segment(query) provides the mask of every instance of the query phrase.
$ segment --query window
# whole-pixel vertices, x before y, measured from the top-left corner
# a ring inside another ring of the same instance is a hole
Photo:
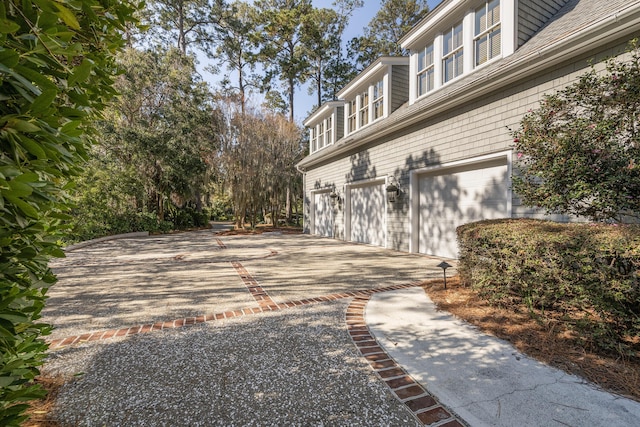
[[[325,145],[324,124],[323,121],[322,123],[321,121],[320,124],[318,126],[318,149],[323,148]]]
[[[479,65],[499,55],[501,51],[500,10],[500,0],[492,0],[486,2],[484,5],[475,11],[474,49],[475,51],[475,66]]]
[[[354,132],[356,129],[356,101],[355,99],[351,101],[350,101],[349,105],[348,126],[348,133]]]
[[[443,34],[443,84],[462,74],[463,70],[463,24],[462,21]]]
[[[332,144],[332,117],[328,117],[325,122],[325,134],[324,138],[325,142],[325,145],[329,145]]]
[[[435,81],[434,64],[434,49],[433,44],[431,44],[418,53],[418,69],[417,86],[418,96],[422,96],[434,88]]]
[[[360,125],[361,127],[368,124],[369,114],[369,94],[367,90],[359,95],[360,103]]]
[[[317,142],[315,128],[310,128],[310,136],[311,148],[311,152],[313,152],[317,151]]]
[[[384,113],[384,82],[385,81],[381,80],[374,84],[373,89],[373,110],[374,120],[383,117]]]

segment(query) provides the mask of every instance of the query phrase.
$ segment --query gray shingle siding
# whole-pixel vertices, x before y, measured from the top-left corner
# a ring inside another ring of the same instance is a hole
[[[567,0],[529,0],[527,1],[519,1],[518,6],[518,47],[522,46],[527,41],[555,15],[567,2]]]
[[[392,83],[391,84],[391,94],[392,96],[390,109],[390,113],[396,110],[409,99],[409,66],[403,66],[397,65],[392,67],[391,76]]]
[[[337,107],[336,112],[336,123],[333,125],[336,126],[336,134],[337,132],[336,140],[343,138],[344,134],[344,107]]]

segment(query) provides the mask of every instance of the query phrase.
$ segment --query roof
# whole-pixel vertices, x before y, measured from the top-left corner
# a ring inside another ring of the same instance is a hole
[[[637,34],[640,27],[640,0],[571,0],[529,40],[513,54],[489,64],[463,76],[410,105],[406,103],[388,117],[339,140],[331,146],[304,158],[298,165],[301,170],[340,155],[359,146],[397,131],[409,125],[454,108],[528,77],[533,76],[562,62],[595,50],[617,40]]]

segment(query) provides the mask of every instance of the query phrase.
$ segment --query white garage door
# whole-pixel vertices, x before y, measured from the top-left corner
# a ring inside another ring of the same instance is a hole
[[[508,216],[507,205],[507,183],[508,177],[507,166],[503,158],[495,161],[463,167],[440,170],[436,173],[422,175],[419,180],[420,205],[419,220],[419,253],[454,258],[459,257],[456,237],[456,227],[473,221],[502,218]]]
[[[314,229],[313,233],[320,236],[333,237],[334,220],[333,219],[333,210],[331,204],[331,200],[329,196],[330,192],[323,192],[321,193],[314,193]]]
[[[350,240],[355,242],[366,243],[379,246],[385,246],[386,240],[385,205],[385,194],[384,183],[350,188]]]

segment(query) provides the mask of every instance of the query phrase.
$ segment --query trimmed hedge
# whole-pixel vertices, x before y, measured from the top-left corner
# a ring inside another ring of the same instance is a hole
[[[566,224],[530,219],[507,219],[476,222],[460,226],[457,231],[460,250],[459,271],[463,285],[474,287],[485,298],[499,305],[526,304],[532,313],[545,318],[553,312],[554,318],[560,317],[574,330],[578,332],[585,346],[594,346],[607,352],[638,356],[640,331],[640,225]]]

